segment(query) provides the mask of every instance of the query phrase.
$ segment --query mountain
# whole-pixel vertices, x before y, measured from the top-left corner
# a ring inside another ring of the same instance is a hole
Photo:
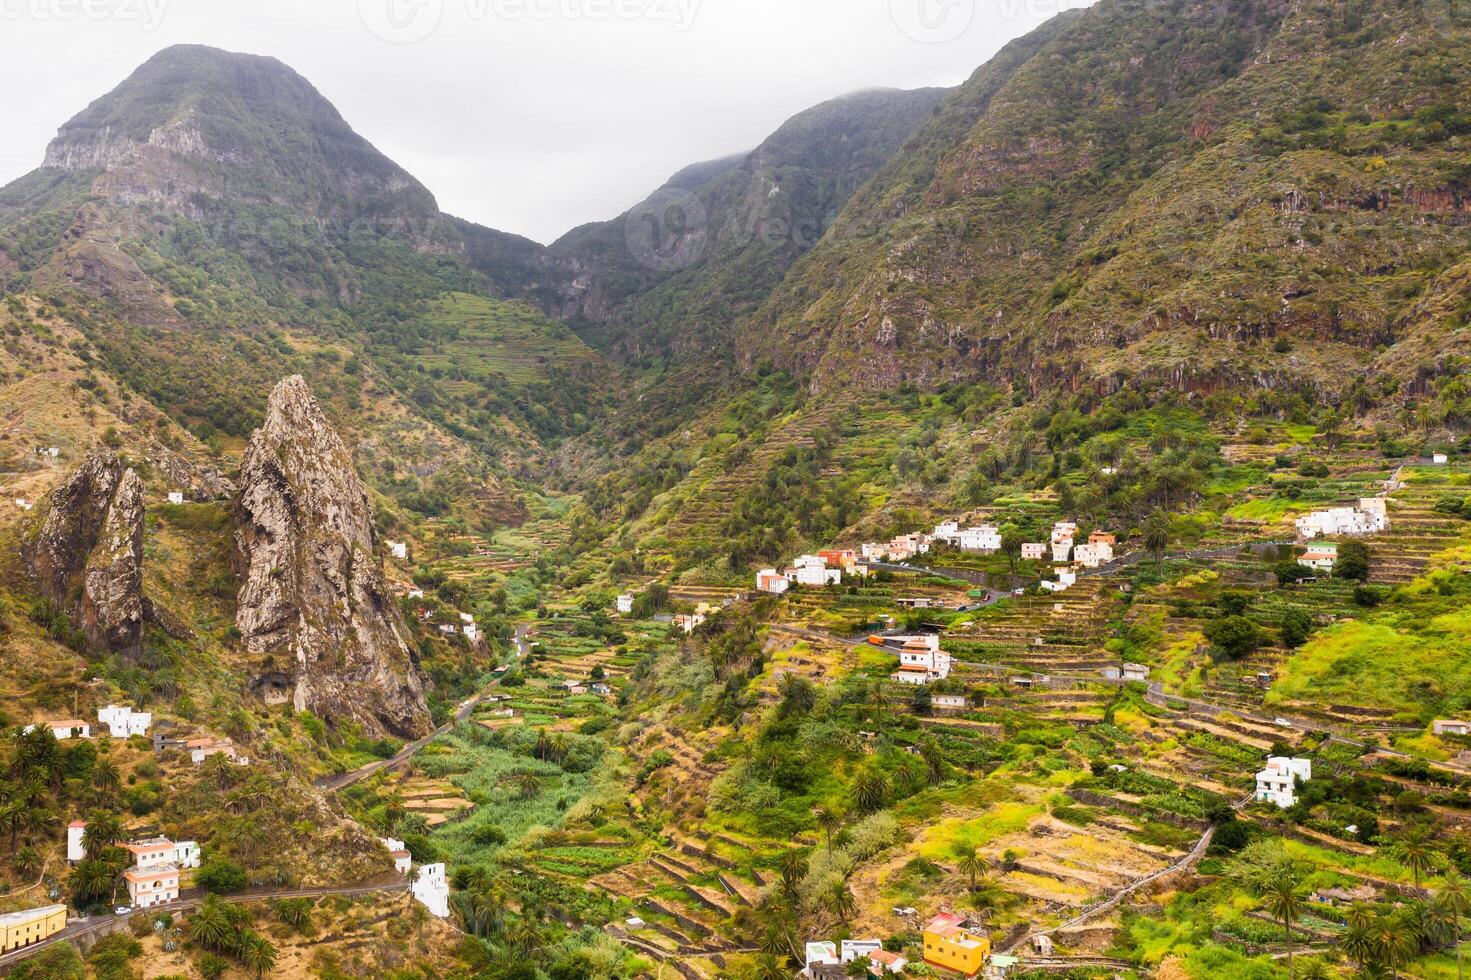
[[[38,170],[0,191],[0,279],[7,291],[56,309],[85,339],[90,360],[202,439],[235,449],[264,418],[265,397],[279,377],[301,372],[311,379],[375,490],[428,517],[454,510],[478,520],[517,521],[525,515],[515,482],[534,470],[552,445],[581,429],[607,391],[605,365],[575,335],[499,289],[473,267],[472,256],[498,235],[443,216],[429,190],[361,138],[304,78],[275,60],[187,45],[164,50],[62,127]]]
[[[792,263],[818,240],[848,199],[927,120],[945,93],[943,89],[863,91],[825,102],[790,119],[750,153],[688,166],[620,218],[576,228],[554,243],[540,259],[520,250],[511,262],[498,262],[488,248],[481,266],[494,280],[539,303],[550,315],[565,322],[596,347],[641,366],[672,356],[685,361],[722,357],[729,352],[728,325],[762,301]]]
[[[1225,5],[1176,0],[1146,5],[1105,0],[1087,10],[1064,14],[1009,46],[975,74],[849,204],[821,244],[803,256],[759,311],[737,327],[743,364],[775,363],[825,389],[985,380],[1010,384],[1029,394],[1145,383],[1205,392],[1248,384],[1343,400],[1365,375],[1412,397],[1455,370],[1448,351],[1465,344],[1464,273],[1471,191],[1464,159],[1471,131],[1465,98],[1471,30],[1433,5],[1259,1]]]

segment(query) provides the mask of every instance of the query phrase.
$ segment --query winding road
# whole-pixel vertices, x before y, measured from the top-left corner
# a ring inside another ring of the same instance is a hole
[[[205,901],[206,894],[200,893],[174,902],[155,906],[148,909],[136,909],[120,915],[73,919],[61,932],[31,945],[0,955],[0,970],[7,970],[17,963],[59,942],[77,941],[101,934],[109,934],[122,928],[135,916],[141,914],[151,915],[157,912],[181,912],[196,908]],[[405,878],[381,883],[330,888],[291,889],[262,892],[247,892],[229,896],[228,901],[252,901],[299,898],[356,897],[371,894],[405,892],[410,891],[410,884]]]
[[[352,771],[334,776],[321,778],[316,781],[317,787],[330,791],[338,791],[354,784],[382,770],[395,768],[407,762],[430,742],[441,735],[445,734],[470,717],[499,684],[501,678],[494,678],[476,695],[460,704],[451,720],[427,735],[406,745],[390,758],[376,761]],[[530,627],[524,624],[516,629],[514,640],[517,660],[524,659],[529,653],[533,645],[527,638]]]

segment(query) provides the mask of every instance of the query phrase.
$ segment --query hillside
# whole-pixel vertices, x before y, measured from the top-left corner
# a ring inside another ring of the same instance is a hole
[[[823,389],[987,379],[1039,394],[1058,387],[1106,390],[1144,381],[1204,392],[1246,381],[1343,400],[1366,371],[1412,398],[1448,369],[1444,359],[1423,349],[1420,333],[1464,329],[1464,316],[1445,313],[1445,294],[1465,297],[1456,268],[1468,244],[1462,158],[1471,131],[1464,103],[1468,33],[1421,4],[1254,2],[1221,6],[1180,1],[1146,6],[1106,2],[1057,18],[983,67],[849,205],[823,243],[801,260],[762,309],[739,329],[744,363],[770,361],[798,372]],[[843,232],[878,227],[872,238]]]

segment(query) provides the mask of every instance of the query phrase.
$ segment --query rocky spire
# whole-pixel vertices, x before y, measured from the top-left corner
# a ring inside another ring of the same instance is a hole
[[[89,456],[70,479],[51,494],[41,532],[25,551],[29,566],[42,592],[80,625],[90,648],[132,656],[141,652],[144,609],[142,593],[143,485],[136,473],[115,453],[104,451]]]
[[[376,551],[370,500],[346,448],[299,375],[280,381],[269,399],[264,423],[254,434],[243,457],[237,511],[236,549],[243,579],[236,623],[250,652],[273,657],[272,671],[289,672],[297,710],[310,710],[331,723],[353,721],[370,735],[422,736],[431,729],[421,676],[394,600],[385,583]]]

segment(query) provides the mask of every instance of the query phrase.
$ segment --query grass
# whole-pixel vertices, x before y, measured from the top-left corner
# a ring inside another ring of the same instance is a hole
[[[1426,719],[1444,706],[1458,707],[1471,687],[1471,665],[1465,657],[1466,643],[1471,637],[1471,613],[1461,612],[1435,617],[1424,631],[1411,632],[1382,623],[1346,622],[1322,631],[1288,661],[1267,699],[1272,704],[1290,700],[1308,700],[1388,709]]]
[[[943,862],[952,860],[957,847],[971,846],[983,847],[1002,837],[1021,832],[1037,817],[1045,813],[1045,808],[1040,805],[1011,802],[998,804],[980,816],[970,819],[952,818],[941,821],[923,834],[918,851],[921,856],[929,860]]]

